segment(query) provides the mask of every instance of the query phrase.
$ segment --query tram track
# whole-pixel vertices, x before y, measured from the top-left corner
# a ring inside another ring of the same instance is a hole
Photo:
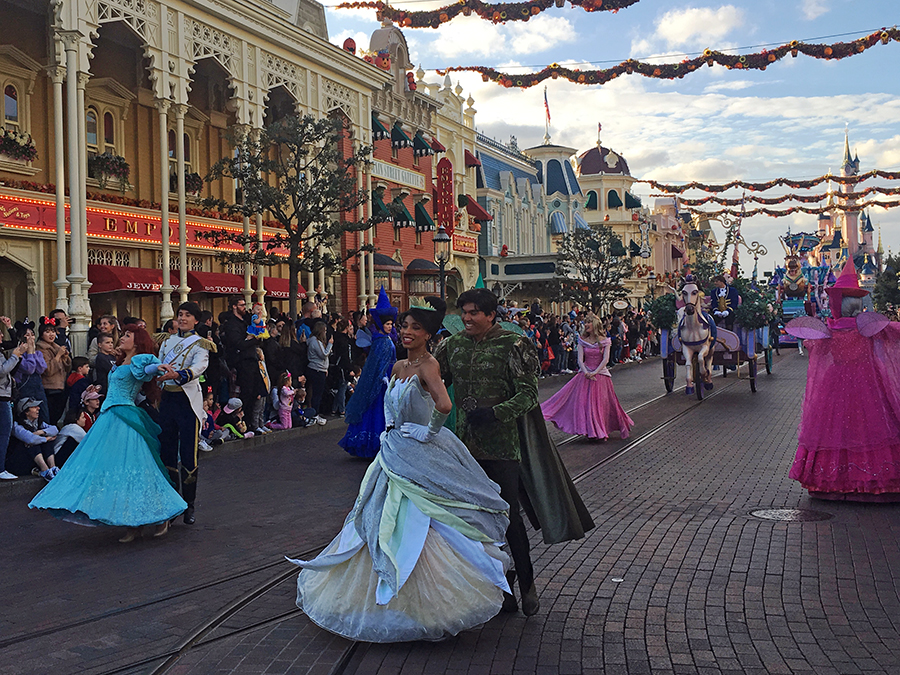
[[[182,658],[193,650],[204,647],[292,619],[303,614],[301,609],[296,608],[254,621],[249,624],[214,634],[219,629],[248,606],[288,580],[297,573],[297,568],[282,560],[264,564],[163,596],[30,633],[13,636],[0,641],[0,649],[24,643],[152,607],[286,565],[289,567],[240,595],[190,631],[176,646],[122,665],[113,665],[105,670],[101,665],[96,672],[102,675],[118,675],[135,672],[144,667],[153,668],[144,672],[148,675],[166,675]],[[598,460],[572,477],[576,484],[602,466],[616,460],[670,426],[698,407],[703,401],[692,400],[689,405],[648,430],[608,456]],[[354,642],[348,646],[344,653],[331,670],[331,675],[347,675],[353,672],[354,657],[363,643]],[[676,391],[651,398],[627,410],[631,414],[667,398],[671,399],[685,388],[681,387]],[[703,400],[715,397],[737,385],[742,380],[735,378],[730,382],[721,384]],[[297,556],[308,560],[324,549],[325,544],[302,552]],[[556,443],[560,447],[575,443],[585,437],[572,435]]]

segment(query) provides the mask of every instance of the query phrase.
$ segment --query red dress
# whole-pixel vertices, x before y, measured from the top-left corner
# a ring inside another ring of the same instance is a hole
[[[568,433],[582,435],[597,439],[606,439],[612,431],[619,431],[621,438],[627,438],[634,423],[621,406],[615,394],[607,365],[612,340],[604,338],[594,345],[579,338],[579,347],[584,359],[577,374],[561,389],[541,406],[545,419],[554,423],[556,427]],[[597,372],[594,379],[587,378],[586,373]]]

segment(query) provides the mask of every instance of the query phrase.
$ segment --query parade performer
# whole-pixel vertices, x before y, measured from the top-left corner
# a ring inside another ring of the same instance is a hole
[[[435,351],[444,382],[453,385],[457,416],[456,433],[490,478],[500,486],[501,496],[510,506],[510,524],[506,535],[516,572],[507,576],[511,584],[517,575],[524,615],[534,615],[540,608],[535,585],[528,538],[520,512],[520,485],[525,488],[523,506],[535,526],[541,528],[545,543],[554,543],[582,537],[593,524],[547,433],[547,427],[539,408],[537,386],[540,367],[537,351],[529,339],[496,324],[497,299],[488,289],[476,288],[464,292],[457,298],[457,307],[461,309],[464,330],[442,341]],[[504,601],[504,611],[515,611],[518,607],[514,597],[508,594]]]
[[[372,344],[353,394],[346,407],[345,418],[348,424],[347,432],[339,443],[350,455],[365,458],[372,458],[378,453],[380,446],[380,435],[385,430],[384,403],[387,377],[396,360],[396,348],[390,336],[397,316],[397,309],[391,306],[389,298],[382,285],[376,308],[369,311],[372,327]]]
[[[161,363],[154,354],[155,346],[150,334],[135,325],[126,325],[118,347],[118,366],[109,374],[109,387],[99,417],[55,477],[29,504],[30,508],[45,510],[62,519],[79,524],[92,526],[103,525],[129,527],[128,532],[119,541],[126,543],[133,540],[142,525],[157,524],[156,537],[166,534],[169,520],[184,512],[187,506],[170,483],[159,456],[159,428],[142,409],[134,404],[140,388],[161,372],[169,373],[173,368]]]
[[[847,262],[833,287],[827,289],[832,317],[826,325],[814,317],[800,317],[788,323],[786,331],[805,340],[809,354],[808,376],[798,436],[798,449],[789,474],[816,498],[861,501],[900,501],[900,325],[877,313],[862,311],[863,298],[869,292],[859,287],[853,260]]]
[[[584,435],[590,438],[606,440],[612,431],[619,431],[621,438],[627,438],[634,423],[621,406],[614,392],[611,375],[607,366],[612,341],[606,335],[599,317],[591,315],[586,322],[582,335],[578,340],[577,357],[579,370],[573,378],[553,396],[541,405],[545,419],[566,433]]]
[[[215,344],[197,334],[195,328],[200,319],[201,309],[195,302],[184,302],[178,308],[175,321],[178,331],[173,335],[163,333],[153,336],[160,341],[160,361],[173,367],[159,379],[164,385],[159,412],[162,430],[160,435],[161,457],[173,483],[180,486],[180,493],[188,505],[184,513],[184,524],[193,524],[195,520],[195,503],[197,487],[197,466],[199,431],[207,416],[204,410],[200,379],[209,364],[209,353],[216,351]]]
[[[501,548],[508,522],[506,501],[456,436],[442,425],[453,405],[441,380],[439,364],[427,351],[428,341],[440,330],[445,304],[438,298],[426,298],[426,307],[412,307],[402,316],[400,335],[409,357],[394,364],[383,407],[388,424],[381,440],[381,449],[364,477],[355,503],[339,535],[312,561],[291,560],[303,568],[298,577],[297,603],[314,623],[345,638],[370,642],[392,642],[440,639],[484,623],[500,611],[507,585],[503,570],[508,558]]]
[[[720,275],[714,279],[715,287],[711,293],[711,302],[712,300],[711,312],[717,325],[724,327],[728,330],[733,331],[735,316],[735,310],[740,303],[740,297],[737,289],[729,283],[730,276]]]

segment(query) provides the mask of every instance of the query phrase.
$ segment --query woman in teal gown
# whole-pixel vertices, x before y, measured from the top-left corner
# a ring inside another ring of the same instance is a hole
[[[169,521],[184,511],[187,505],[170,483],[159,457],[159,428],[144,411],[135,405],[135,398],[142,386],[162,371],[168,371],[172,367],[161,363],[154,354],[154,344],[147,331],[134,325],[128,325],[118,345],[119,363],[109,375],[109,389],[98,419],[53,480],[29,504],[30,508],[44,510],[61,519],[87,526],[122,526],[130,528],[121,541],[125,543],[133,540],[142,525],[157,524],[156,537],[166,533]]]

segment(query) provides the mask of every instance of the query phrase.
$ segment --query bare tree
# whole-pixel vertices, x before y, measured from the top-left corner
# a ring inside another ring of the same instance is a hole
[[[299,273],[322,270],[339,271],[347,260],[370,248],[366,246],[341,248],[343,234],[370,229],[377,221],[376,216],[362,221],[356,218],[357,207],[369,200],[368,192],[357,189],[357,172],[369,163],[371,146],[354,146],[343,120],[339,117],[320,119],[307,115],[302,117],[290,115],[257,132],[231,132],[235,156],[221,159],[211,169],[205,180],[210,181],[226,177],[236,180],[237,201],[233,204],[214,199],[204,202],[233,214],[252,216],[259,214],[278,223],[280,232],[264,236],[260,242],[255,235],[220,230],[208,233],[207,238],[217,245],[232,241],[247,248],[243,252],[221,251],[217,257],[226,262],[270,266],[284,263],[288,264],[290,286],[289,313],[297,317],[297,286]]]
[[[621,282],[632,274],[633,267],[627,251],[619,238],[609,225],[593,225],[590,230],[578,229],[564,236],[558,248],[559,260],[560,290],[563,297],[599,312],[609,303],[626,295],[627,291]]]

